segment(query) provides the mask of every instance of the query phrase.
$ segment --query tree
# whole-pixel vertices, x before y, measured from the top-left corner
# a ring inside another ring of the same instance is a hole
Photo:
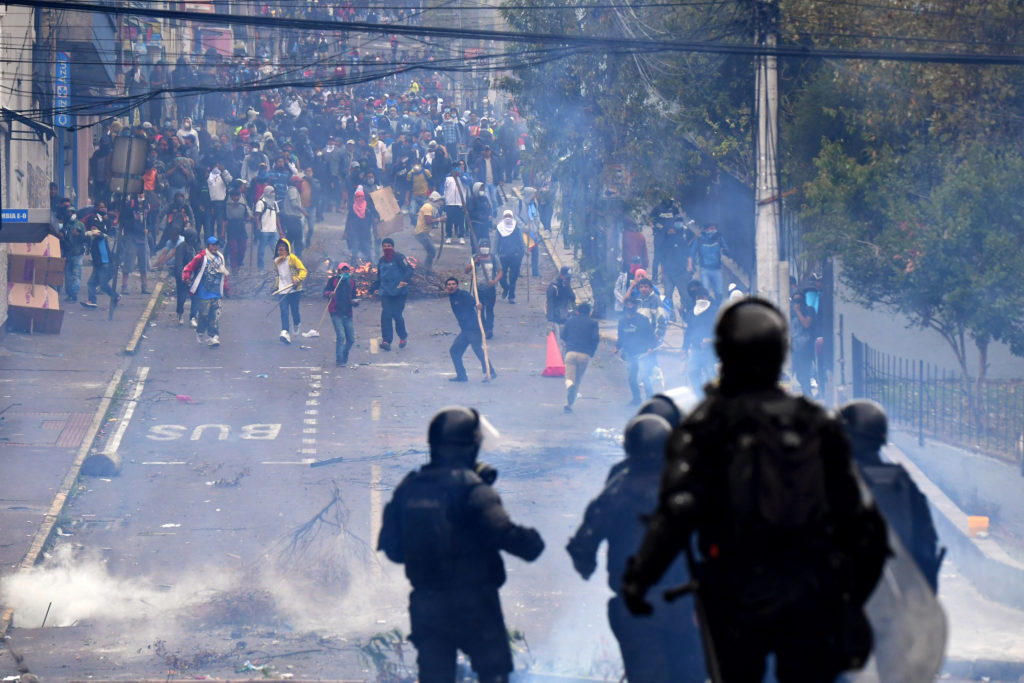
[[[837,257],[842,263],[842,277],[862,305],[886,305],[906,315],[914,325],[936,330],[950,347],[964,375],[976,378],[972,401],[979,424],[983,414],[981,386],[986,374],[988,346],[994,341],[1006,342],[1014,354],[1024,355],[1024,327],[1019,320],[1024,298],[1019,278],[1024,261],[1013,247],[1024,237],[1021,198],[1024,187],[1024,146],[1018,132],[1024,70],[1018,68],[928,64],[854,62],[846,65],[822,63],[788,105],[788,137],[800,140],[787,148],[786,173],[790,182],[801,186],[806,243],[819,258]],[[837,4],[806,2],[805,6],[836,34],[846,34],[857,21],[875,45],[896,46],[898,41],[884,36],[902,35],[963,49],[1000,51],[1024,29],[1024,8],[1011,0],[975,0],[969,2],[931,3],[925,10],[917,3],[890,3],[890,11],[878,14],[878,6],[845,14]],[[973,342],[981,359],[977,368],[968,368],[967,349]]]
[[[750,184],[752,178],[750,91],[754,72],[750,58],[682,55],[677,53],[636,54],[588,49],[557,54],[558,60],[515,70],[502,84],[530,124],[537,152],[526,172],[551,168],[562,189],[561,222],[594,286],[598,308],[611,301],[620,226],[667,196],[707,194],[721,166]],[[656,37],[707,37],[708,32],[728,35],[746,30],[736,17],[737,3],[731,0],[680,6],[628,9],[593,0],[540,10],[532,0],[507,0],[501,12],[514,30],[568,35]]]

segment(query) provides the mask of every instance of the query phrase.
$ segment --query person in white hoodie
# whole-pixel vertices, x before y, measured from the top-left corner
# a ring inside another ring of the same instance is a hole
[[[207,181],[213,223],[211,228],[212,234],[223,240],[225,223],[225,206],[227,197],[228,187],[232,180],[232,177],[221,161],[211,168]]]

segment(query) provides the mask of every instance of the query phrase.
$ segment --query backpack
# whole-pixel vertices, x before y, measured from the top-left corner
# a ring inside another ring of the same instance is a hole
[[[727,418],[728,447],[723,450],[729,454],[726,468],[727,500],[723,502],[731,513],[731,535],[738,548],[748,549],[800,545],[806,534],[824,530],[829,509],[826,488],[824,460],[821,456],[821,428],[826,418],[825,414],[804,400],[788,398],[765,402],[737,399],[729,402],[731,410]]]

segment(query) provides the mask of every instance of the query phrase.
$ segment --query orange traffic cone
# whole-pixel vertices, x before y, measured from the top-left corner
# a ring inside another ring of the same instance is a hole
[[[541,375],[547,377],[565,377],[565,367],[555,335],[552,330],[547,337],[546,366]]]

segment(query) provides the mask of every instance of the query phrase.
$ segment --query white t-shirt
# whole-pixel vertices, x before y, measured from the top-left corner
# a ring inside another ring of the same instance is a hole
[[[278,277],[278,289],[282,289],[292,284],[292,276],[288,257],[287,256],[277,263]]]

